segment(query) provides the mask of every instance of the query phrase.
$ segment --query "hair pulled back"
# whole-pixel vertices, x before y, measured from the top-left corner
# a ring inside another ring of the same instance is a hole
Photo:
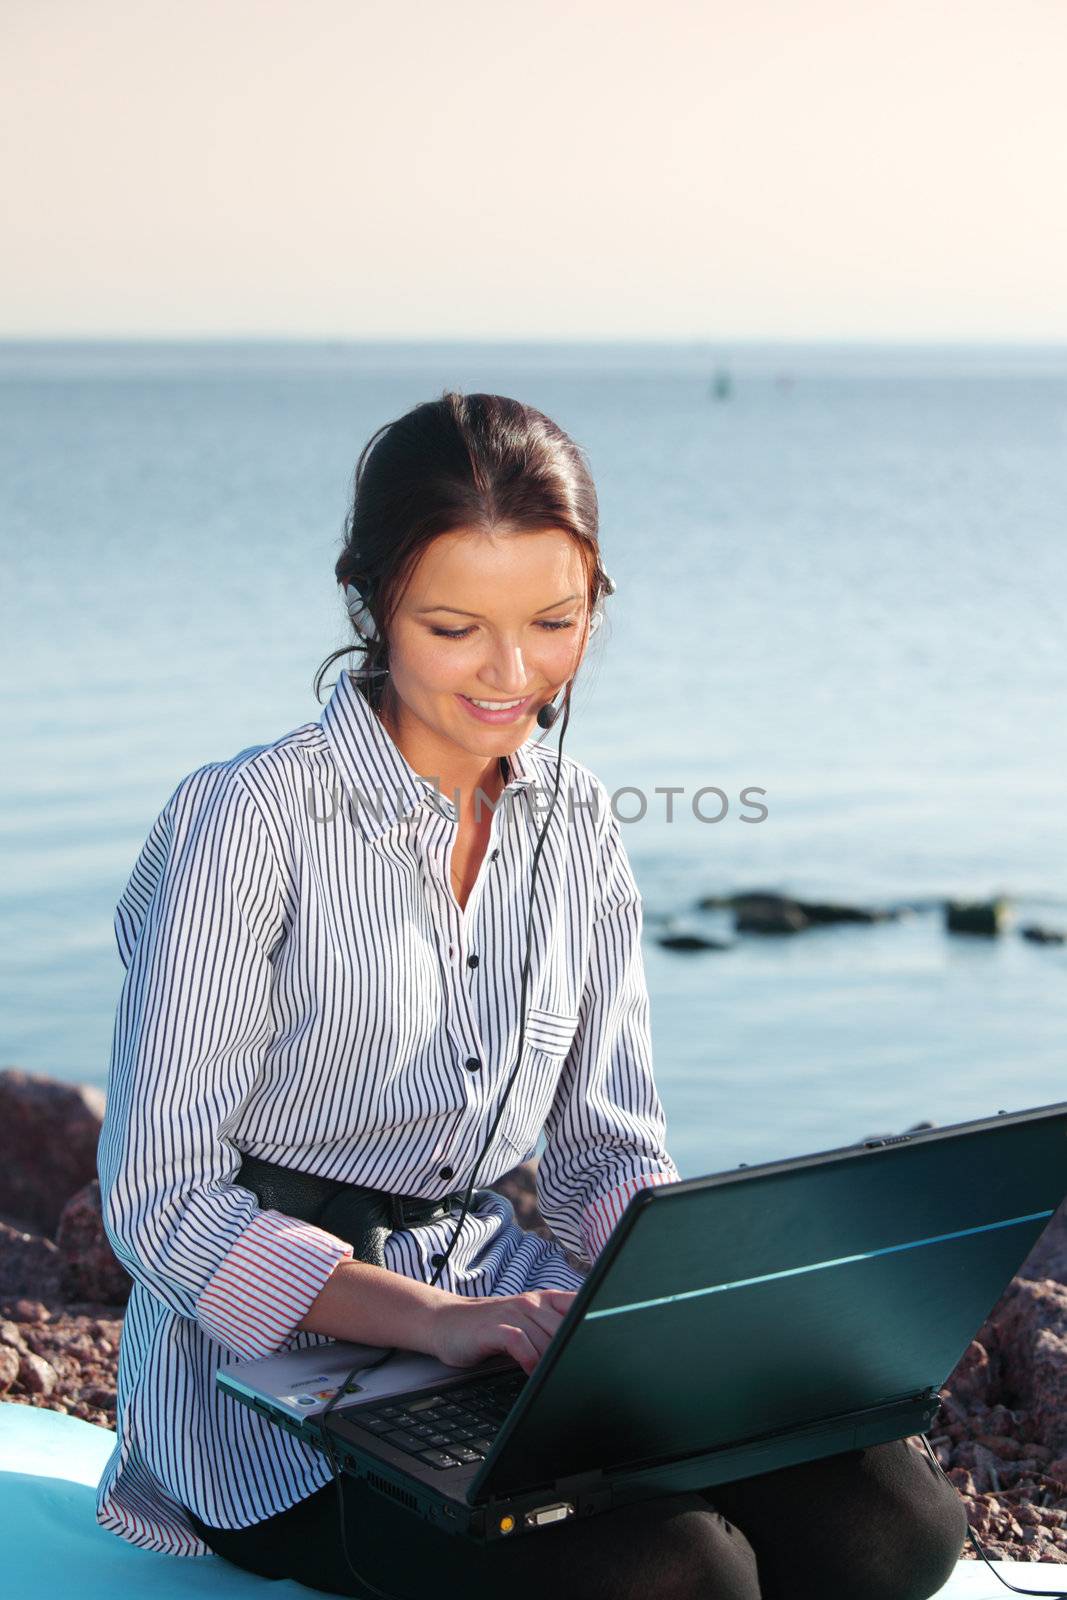
[[[324,673],[335,660],[356,650],[364,654],[355,682],[373,706],[379,705],[389,663],[389,629],[402,593],[424,550],[439,536],[462,528],[522,532],[554,527],[568,533],[580,546],[588,582],[590,611],[605,590],[607,579],[600,562],[598,501],[584,453],[558,425],[534,407],[500,395],[446,390],[438,400],[424,402],[374,432],[360,453],[344,529],[344,546],[334,568],[338,583],[354,582],[374,616],[379,638],[367,641],[353,629],[354,642],[331,653],[317,670],[313,686],[318,701]]]

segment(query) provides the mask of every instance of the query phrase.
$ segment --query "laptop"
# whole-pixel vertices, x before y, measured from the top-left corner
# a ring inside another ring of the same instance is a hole
[[[640,1189],[634,1194],[531,1376],[507,1355],[459,1369],[406,1349],[356,1379],[325,1421],[338,1464],[437,1526],[479,1541],[518,1536],[654,1495],[701,1488],[924,1432],[939,1415],[939,1391],[1067,1194],[1067,1103],[1058,1103]],[[216,1370],[216,1382],[229,1396],[324,1452],[320,1414],[363,1351],[371,1362],[383,1349],[336,1341],[253,1361],[234,1358]]]

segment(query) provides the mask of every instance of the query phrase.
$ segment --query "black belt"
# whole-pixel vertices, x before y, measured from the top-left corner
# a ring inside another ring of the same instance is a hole
[[[355,1257],[385,1267],[384,1244],[391,1231],[400,1231],[445,1217],[462,1204],[464,1193],[458,1192],[434,1199],[399,1195],[302,1172],[243,1153],[235,1183],[254,1192],[262,1208],[274,1209],[325,1229],[352,1245]],[[474,1204],[479,1191],[471,1195]]]

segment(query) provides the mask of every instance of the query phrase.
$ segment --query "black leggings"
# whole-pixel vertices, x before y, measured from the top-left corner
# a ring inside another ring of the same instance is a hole
[[[968,1535],[965,1505],[918,1445],[898,1440],[696,1491],[662,1496],[484,1546],[442,1531],[353,1477],[345,1477],[347,1548],[357,1571],[401,1600],[425,1600],[432,1595],[483,1600],[725,1600],[925,1600],[950,1578]],[[210,1528],[189,1513],[197,1530],[217,1555],[266,1578],[289,1578],[319,1591],[374,1600],[373,1592],[352,1578],[343,1556],[336,1483],[331,1482],[298,1504],[261,1522],[236,1530]]]

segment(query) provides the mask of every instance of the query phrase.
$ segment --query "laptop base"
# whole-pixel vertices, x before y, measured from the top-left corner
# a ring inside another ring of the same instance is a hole
[[[922,1433],[934,1425],[940,1409],[940,1394],[926,1391],[919,1395],[768,1438],[757,1439],[680,1459],[633,1468],[615,1466],[607,1473],[597,1470],[558,1480],[555,1484],[489,1501],[485,1506],[473,1506],[428,1492],[408,1476],[392,1472],[380,1458],[370,1458],[344,1439],[344,1424],[331,1430],[331,1442],[343,1469],[442,1529],[484,1542],[527,1534],[643,1499],[705,1488]],[[301,1431],[306,1441],[322,1449],[317,1426],[309,1418]]]

